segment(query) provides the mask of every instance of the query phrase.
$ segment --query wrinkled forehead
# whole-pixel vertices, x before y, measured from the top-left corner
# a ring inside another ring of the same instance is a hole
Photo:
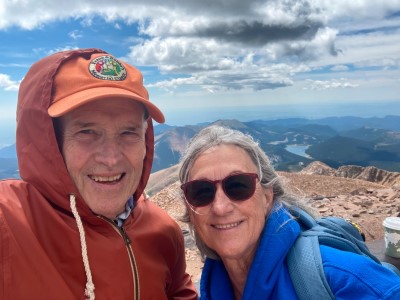
[[[132,118],[136,118],[140,120],[146,120],[148,116],[147,110],[143,104],[137,101],[132,101],[131,99],[117,98],[110,99],[103,99],[90,102],[83,104],[68,112],[59,117],[71,116],[76,115],[74,116],[85,114],[94,114],[105,113],[117,116],[123,113],[128,113],[132,115]]]
[[[59,146],[62,141],[62,137],[66,129],[89,127],[96,126],[102,126],[110,130],[113,128],[123,128],[132,130],[134,129],[138,130],[143,129],[144,132],[147,128],[147,116],[145,106],[139,102],[123,99],[113,99],[115,100],[102,99],[84,104],[61,116],[53,119],[53,123],[55,132]]]

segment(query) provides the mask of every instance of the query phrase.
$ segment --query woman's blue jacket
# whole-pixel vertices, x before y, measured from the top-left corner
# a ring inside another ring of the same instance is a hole
[[[285,258],[300,232],[300,228],[297,222],[290,216],[288,210],[281,205],[277,205],[268,218],[260,240],[259,245],[249,271],[248,276],[242,297],[243,300],[265,299],[282,300],[298,299],[290,278]],[[348,300],[361,299],[365,300],[374,299],[400,299],[400,277],[367,257],[350,252],[346,252],[325,246],[320,246],[324,270],[329,285],[336,299]],[[203,270],[200,285],[200,300],[225,300],[234,299],[231,284],[227,273],[222,261],[207,258]],[[306,269],[303,276],[307,276]]]

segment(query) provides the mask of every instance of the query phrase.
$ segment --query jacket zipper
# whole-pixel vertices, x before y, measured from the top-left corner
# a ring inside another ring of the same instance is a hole
[[[116,225],[110,220],[104,217],[100,216],[98,216],[102,219],[108,222],[115,231],[123,238],[128,254],[130,261],[131,269],[133,277],[134,291],[134,300],[140,300],[140,294],[139,277],[137,265],[131,244],[131,240],[126,232],[124,227],[119,227]]]

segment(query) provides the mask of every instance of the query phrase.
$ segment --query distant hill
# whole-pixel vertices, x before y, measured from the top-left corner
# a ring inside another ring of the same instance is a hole
[[[331,176],[356,179],[359,179],[380,184],[387,186],[394,186],[400,184],[400,172],[392,172],[384,170],[371,166],[365,167],[354,165],[345,165],[341,166],[337,169],[332,168],[325,164],[319,161],[315,161],[310,164],[305,168],[298,173],[301,174],[313,174]]]
[[[0,149],[0,179],[13,178],[19,178],[18,165],[17,157],[16,152],[16,145],[14,144]]]
[[[396,171],[400,170],[400,148],[390,150],[389,148],[380,147],[374,142],[340,136],[335,136],[335,137],[327,139],[317,144],[312,145],[306,152],[316,160],[323,162],[332,167],[336,168],[342,165],[375,166],[390,171]]]
[[[400,131],[400,116],[396,116],[392,116],[378,117],[365,118],[355,117],[332,117],[315,120],[310,121],[315,123],[323,125],[327,125],[338,131],[342,131],[366,127],[389,130]]]
[[[177,181],[179,180],[178,167],[178,165],[174,165],[174,166],[152,173],[150,177],[147,185],[146,192],[150,197],[152,196],[167,186],[171,185]]]
[[[176,127],[174,126],[169,128],[163,127],[163,130],[155,129],[155,153],[153,163],[152,172],[167,168],[176,164],[179,160],[182,152],[185,148],[190,139],[198,132],[200,131],[202,127],[196,126],[190,126]]]
[[[337,131],[330,127],[326,125],[314,124],[308,124],[304,125],[301,125],[293,128],[293,130],[295,130],[305,135],[313,136],[317,138],[328,138],[337,135]]]
[[[17,158],[16,149],[16,144],[11,144],[13,145],[7,146],[5,147],[0,149],[0,158]]]
[[[257,123],[251,123],[241,122],[237,120],[219,120],[211,124],[223,126],[239,130],[248,134],[252,135],[255,139],[259,141],[260,145],[268,155],[277,168],[287,170],[299,170],[305,165],[313,160],[288,152],[285,148],[285,144],[298,143],[313,143],[315,138],[299,130],[297,131],[293,130],[289,131],[283,128],[269,128],[265,126],[257,126]],[[190,139],[197,133],[207,125],[202,126],[195,126],[173,127],[168,130],[164,131],[155,137],[155,156],[153,164],[152,172],[168,168],[178,163],[181,155]],[[273,144],[278,141],[286,141],[281,144]]]
[[[367,127],[381,129],[391,130],[396,131],[400,131],[400,116],[394,116],[376,117],[366,118],[347,116],[345,117],[330,117],[319,119],[291,118],[286,119],[268,120],[258,120],[254,122],[256,122],[271,125],[288,127],[312,124],[326,125],[337,131],[342,131],[351,130],[363,127]]]
[[[373,142],[378,144],[382,146],[399,143],[400,139],[400,131],[395,131],[383,129],[366,127],[359,128],[347,131],[343,131],[339,134],[342,136]]]
[[[277,170],[284,171],[298,171],[311,162],[317,160],[321,161],[335,168],[345,164],[354,164],[362,166],[374,166],[391,171],[400,171],[400,116],[389,116],[384,118],[370,118],[348,117],[327,118],[314,120],[296,118],[273,120],[256,120],[248,122],[241,122],[237,120],[218,120],[212,123],[195,126],[168,126],[162,125],[161,129],[154,128],[157,133],[156,141],[155,159],[152,172],[170,167],[177,163],[186,144],[198,131],[211,124],[219,125],[239,130],[253,136],[268,155]],[[289,152],[287,146],[297,145],[309,148],[304,152],[311,157]]]
[[[0,179],[15,178],[19,178],[18,165],[17,159],[15,158],[0,158]]]
[[[155,150],[152,173],[171,167],[177,164],[187,144],[193,136],[205,127],[211,124],[215,124],[239,130],[253,136],[259,143],[262,148],[269,156],[276,170],[281,171],[298,171],[314,161],[321,161],[334,168],[350,164],[362,166],[371,166],[390,171],[400,171],[400,116],[387,116],[383,118],[337,117],[318,119],[293,118],[272,120],[258,120],[243,122],[234,119],[228,120],[218,120],[213,123],[207,123],[195,125],[177,126],[172,126],[165,124],[154,125],[155,141]],[[16,160],[15,145],[0,149],[0,178],[4,178],[14,176],[18,168]],[[293,151],[293,147],[302,147],[305,152]]]

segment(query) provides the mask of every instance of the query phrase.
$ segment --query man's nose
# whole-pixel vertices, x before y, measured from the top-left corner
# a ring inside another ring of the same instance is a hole
[[[102,139],[97,148],[95,160],[100,163],[101,163],[109,167],[116,165],[121,158],[122,156],[121,148],[119,143],[117,139],[113,137],[108,137]]]

